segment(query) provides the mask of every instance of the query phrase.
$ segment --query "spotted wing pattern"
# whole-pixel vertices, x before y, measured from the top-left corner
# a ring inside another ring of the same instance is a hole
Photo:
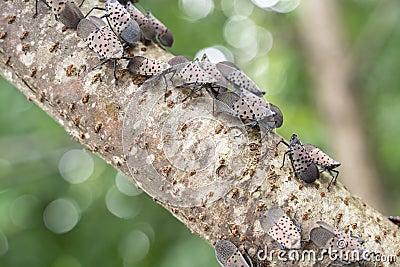
[[[285,248],[290,249],[300,249],[301,245],[301,238],[300,231],[290,218],[283,210],[276,206],[269,208],[267,216],[263,216],[260,220],[260,222],[264,230],[269,235],[278,243]]]
[[[216,64],[216,66],[222,75],[230,82],[239,90],[243,90],[244,89],[256,95],[257,96],[263,96],[265,93],[258,88],[258,87],[249,77],[236,67],[236,68],[232,67],[233,63],[229,65],[222,62]]]
[[[226,267],[249,267],[243,256],[235,245],[231,242],[227,240],[219,240],[214,247],[217,260],[221,266]]]
[[[264,106],[259,105],[256,101],[253,102],[245,96],[241,96],[235,92],[223,92],[216,95],[216,99],[220,101],[225,104],[233,110],[233,114],[229,114],[241,119],[244,121],[248,121],[256,123],[268,117],[273,117],[273,112],[269,109]]]
[[[51,7],[52,11],[56,16],[58,19],[58,15],[62,12],[61,11],[66,8],[66,4],[67,0],[46,0],[45,2]]]
[[[338,162],[333,159],[321,150],[315,146],[311,144],[304,144],[304,146],[310,156],[316,164],[328,169],[336,168],[337,167],[341,165],[342,164]]]
[[[342,261],[346,263],[357,262],[361,259],[362,253],[364,249],[361,242],[357,239],[341,231],[322,221],[317,221],[315,225],[310,232],[310,240],[316,245],[329,251],[334,251],[336,256]]]
[[[167,63],[160,61],[161,60],[152,59],[140,56],[136,56],[131,59],[130,60],[127,67],[130,72],[134,74],[137,74],[147,76],[151,76],[156,75],[161,73],[165,70],[170,68],[171,66]]]
[[[88,45],[89,48],[96,52],[96,53],[100,59],[115,59],[123,57],[123,47],[116,36],[111,29],[106,26],[102,26],[93,32],[86,38],[84,38],[84,42]]]
[[[215,79],[217,82],[218,80],[218,84],[227,84],[227,80],[225,79],[221,73],[217,68],[215,64],[212,63],[209,59],[206,54],[204,54],[201,59],[200,64],[201,68],[209,75]]]
[[[153,17],[152,13],[149,11],[146,12],[146,17],[152,24],[155,30],[157,36],[161,44],[168,47],[171,47],[174,41],[173,36],[169,29],[160,21],[154,16]]]
[[[130,15],[124,7],[116,0],[108,0],[105,4],[106,11],[109,16],[109,20],[114,30],[117,34],[121,34],[128,26],[132,19]]]
[[[121,37],[121,39],[130,44],[133,44],[140,40],[141,33],[140,28],[136,21],[133,19],[131,17],[127,10],[116,0],[108,0],[105,4],[107,15],[110,23],[115,33]]]
[[[128,2],[126,8],[128,12],[131,16],[137,23],[140,27],[141,33],[144,39],[149,41],[154,39],[156,35],[156,32],[153,25],[152,24],[146,16],[139,11],[131,2]]]
[[[182,80],[183,84],[183,85],[196,84],[214,83],[216,80],[205,72],[199,65],[197,62],[191,62],[191,61],[186,63],[175,65],[174,67],[176,70],[176,76]]]
[[[307,183],[311,183],[315,181],[315,180],[319,178],[319,172],[317,167],[303,145],[298,138],[297,135],[293,134],[289,145],[290,147],[290,158],[294,169],[298,178]]]

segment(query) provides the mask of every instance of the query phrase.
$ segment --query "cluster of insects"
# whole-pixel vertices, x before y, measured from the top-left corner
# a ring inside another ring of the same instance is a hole
[[[301,240],[301,229],[297,222],[292,220],[281,208],[274,206],[268,210],[268,213],[260,218],[260,223],[264,231],[276,242],[279,249],[297,250],[302,248],[302,243],[307,243],[311,242],[325,254],[334,253],[337,261],[341,263],[337,265],[345,265],[358,262],[362,260],[362,254],[365,249],[363,247],[363,242],[360,238],[354,237],[322,221],[316,221],[309,231],[309,238],[306,240]],[[227,240],[218,240],[214,247],[217,260],[222,267],[253,267],[254,265],[246,251],[245,255],[247,260],[235,245],[231,242]]]
[[[52,10],[56,19],[69,28],[77,28],[77,34],[96,54],[100,61],[99,66],[111,60],[114,64],[114,76],[116,80],[116,63],[120,58],[129,60],[127,68],[133,74],[151,77],[152,81],[164,80],[167,88],[167,80],[176,88],[191,88],[192,92],[186,99],[203,89],[214,99],[213,111],[223,112],[240,119],[244,122],[243,126],[260,127],[264,132],[261,140],[271,131],[282,126],[283,122],[283,114],[277,106],[265,100],[263,91],[245,74],[232,62],[224,61],[213,64],[205,54],[200,60],[191,61],[183,56],[177,56],[166,62],[140,56],[135,56],[131,58],[124,56],[125,48],[140,41],[158,40],[164,46],[173,46],[173,36],[169,29],[148,11],[144,14],[130,1],[106,0],[104,7],[94,7],[84,16],[79,7],[73,0],[36,0],[36,15],[39,1],[43,2]],[[280,142],[289,146],[288,154],[297,177],[308,184],[319,178],[318,166],[327,171],[332,177],[328,189],[338,176],[338,171],[334,169],[341,164],[311,144],[302,145],[297,136],[293,135],[289,145],[284,140]],[[101,10],[105,14],[99,17],[89,15],[94,10]]]
[[[157,40],[164,46],[171,47],[174,40],[171,31],[149,11],[144,14],[129,1],[106,0],[104,7],[94,7],[84,16],[79,7],[83,4],[84,0],[79,6],[72,0],[36,0],[36,17],[39,1],[43,2],[51,9],[54,14],[56,19],[62,23],[68,28],[77,28],[77,34],[87,45],[91,49],[95,52],[100,61],[99,66],[109,61],[114,61],[114,78],[116,79],[116,61],[120,59],[130,59],[124,56],[125,48],[136,43],[141,40],[142,42]],[[89,16],[91,12],[96,9],[105,12],[101,17]]]
[[[165,84],[170,83],[176,88],[191,88],[192,92],[183,101],[197,92],[203,89],[216,101],[213,107],[213,111],[224,112],[243,121],[243,126],[260,127],[264,132],[261,141],[271,131],[282,126],[283,122],[283,115],[280,109],[275,105],[267,101],[263,96],[265,93],[245,74],[232,62],[224,61],[215,64],[210,62],[206,54],[199,60],[197,59],[193,61],[181,56],[177,56],[166,62],[140,56],[135,56],[129,60],[128,69],[132,74],[150,77],[149,82],[155,82],[163,80]],[[336,169],[340,164],[314,145],[310,144],[303,144],[294,133],[289,144],[283,140],[278,143],[277,146],[282,143],[288,146],[288,151],[284,154],[290,156],[289,157],[296,175],[301,181],[308,183],[314,183],[320,176],[320,172],[319,168],[329,173],[332,178],[328,186],[328,191],[332,183],[337,179],[338,173]],[[282,162],[285,163],[285,156]],[[167,84],[165,88],[167,91]]]
[[[202,90],[209,94],[213,100],[213,112],[223,112],[243,121],[243,126],[258,127],[264,131],[261,140],[270,132],[283,125],[283,114],[277,106],[267,101],[264,97],[265,93],[245,74],[234,63],[227,61],[212,63],[205,53],[201,59],[192,61],[183,56],[176,56],[166,62],[141,56],[125,57],[124,53],[126,48],[139,42],[158,41],[162,46],[171,47],[174,41],[173,36],[169,29],[149,12],[143,13],[129,0],[106,0],[103,7],[93,7],[86,16],[81,12],[80,8],[84,0],[79,6],[71,0],[36,0],[36,16],[39,1],[41,1],[51,9],[56,19],[69,28],[77,28],[77,34],[96,55],[100,60],[100,65],[110,61],[114,62],[114,76],[116,80],[116,62],[120,59],[130,60],[127,66],[128,71],[135,75],[147,76],[149,83],[156,83],[161,81],[165,83],[165,98],[168,98],[167,89],[169,83],[175,88],[191,88],[190,94],[182,100],[183,102]],[[339,251],[338,259],[341,263],[346,264],[357,262],[357,258],[345,257],[352,251],[358,251],[361,256],[363,249],[361,240],[341,231],[322,221],[317,221],[310,230],[308,240],[301,240],[301,228],[281,208],[274,206],[269,209],[267,215],[262,216],[259,220],[264,232],[275,240],[279,249],[301,249],[303,242],[311,242],[319,248],[327,250],[332,249]],[[288,155],[295,174],[298,179],[306,183],[314,183],[320,176],[320,171],[326,171],[332,177],[327,187],[328,191],[337,178],[339,173],[336,169],[341,164],[312,144],[302,144],[297,135],[293,134],[289,143],[282,139],[276,146],[283,144],[288,147],[283,159],[282,168]],[[250,258],[247,254],[243,255],[233,243],[227,240],[218,240],[215,245],[216,258],[221,265],[226,267],[253,266]],[[89,14],[94,10],[100,10],[104,13],[100,18]],[[399,217],[388,218],[399,226],[400,222]]]

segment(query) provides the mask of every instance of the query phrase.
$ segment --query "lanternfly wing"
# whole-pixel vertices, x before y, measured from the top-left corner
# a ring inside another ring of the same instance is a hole
[[[219,240],[214,247],[217,260],[220,264],[221,266],[226,267],[249,267],[243,256],[235,245],[231,242],[227,240]]]

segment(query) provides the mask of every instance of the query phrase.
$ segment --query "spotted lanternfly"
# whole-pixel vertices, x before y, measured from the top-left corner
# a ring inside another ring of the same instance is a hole
[[[332,178],[328,186],[328,190],[333,182],[336,180],[339,173],[335,168],[340,167],[341,163],[336,161],[322,151],[318,148],[311,144],[304,144],[304,146],[310,156],[314,162],[316,164],[322,168],[324,170],[328,171]]]
[[[252,105],[255,109],[257,106],[262,107],[263,107],[267,110],[271,110],[273,114],[273,117],[265,116],[261,118],[261,119],[257,121],[257,124],[266,129],[267,131],[268,132],[276,128],[278,128],[282,126],[283,122],[283,115],[281,111],[277,106],[270,103],[265,100],[264,98],[256,96],[255,94],[249,93],[248,91],[244,91],[240,93],[242,98],[246,98]]]
[[[166,79],[166,75],[173,74],[169,78],[172,84],[176,88],[190,88],[193,92],[187,97],[189,97],[194,93],[204,88],[208,85],[217,82],[213,78],[206,73],[199,65],[198,62],[187,61],[183,63],[172,65],[174,66],[159,75],[162,76]],[[185,61],[184,57],[179,59],[175,59],[176,62],[181,61],[179,60]]]
[[[319,247],[325,249],[329,253],[335,253],[330,256],[337,256],[338,259],[345,264],[349,264],[353,262],[357,262],[361,260],[361,257],[364,250],[362,246],[363,241],[359,238],[355,238],[341,231],[322,221],[317,221],[311,229],[309,234],[309,238],[313,243]]]
[[[219,264],[224,267],[253,267],[253,263],[249,260],[250,261],[250,265],[248,264],[239,250],[233,243],[227,240],[218,240],[215,245],[214,247],[216,256],[216,258]]]
[[[228,87],[228,82],[217,68],[216,65],[211,62],[206,54],[203,54],[203,55],[199,64],[202,69],[206,71],[206,73],[212,77],[221,85],[225,85],[225,87]]]
[[[172,66],[180,64],[189,62],[190,61],[187,57],[183,56],[175,56],[169,60],[168,63],[169,64]]]
[[[269,104],[263,99],[258,97],[252,93],[244,92],[241,93],[228,91],[224,92],[216,92],[214,89],[213,93],[213,97],[228,106],[231,110],[223,110],[227,108],[216,105],[220,112],[223,112],[235,117],[239,118],[245,122],[244,126],[253,126],[258,125],[266,130],[267,133],[275,129],[277,125],[281,125],[283,123],[279,122],[278,124],[274,121],[276,120],[274,111],[271,110]]]
[[[265,93],[266,92],[261,91],[255,83],[234,64],[234,63],[226,61],[224,61],[216,64],[217,68],[220,72],[226,79],[227,80],[232,83],[234,87],[238,90],[242,90],[244,89],[258,96],[262,97]]]
[[[290,148],[284,154],[283,162],[281,168],[283,168],[285,162],[285,158],[288,153],[289,157],[297,177],[301,180],[307,183],[312,183],[319,178],[319,173],[318,168],[304,146],[298,138],[296,134],[293,134],[290,140],[290,142],[288,145],[283,139],[277,144],[278,146],[281,142]]]
[[[395,224],[400,227],[400,216],[389,216],[388,219]]]
[[[84,18],[83,14],[79,8],[74,2],[73,0],[41,0],[36,0],[36,8],[34,18],[38,13],[37,9],[39,1],[43,2],[49,7],[50,7],[55,16],[55,18],[69,28],[75,28],[79,24],[80,20]]]
[[[155,17],[154,17],[150,11],[146,11],[146,17],[152,24],[156,32],[157,37],[161,44],[168,47],[171,47],[173,43],[174,39],[173,40],[173,35],[167,27],[160,21]]]
[[[199,64],[203,70],[205,70],[208,75],[214,78],[217,82],[212,88],[214,89],[210,91],[212,97],[213,97],[224,103],[234,111],[232,115],[249,122],[244,125],[249,125],[253,126],[258,125],[266,129],[267,133],[276,128],[282,126],[283,122],[283,115],[280,109],[276,106],[267,102],[266,100],[249,91],[251,90],[236,89],[239,84],[234,85],[233,90],[228,84],[233,82],[225,77],[227,77],[221,70],[225,71],[225,73],[234,73],[240,70],[232,62],[226,61],[220,62],[216,65],[211,63],[206,54],[204,54]],[[253,82],[247,76],[249,84]],[[246,84],[242,82],[241,86],[246,86]],[[270,116],[272,111],[272,117]]]
[[[140,28],[137,22],[133,19],[125,8],[116,0],[108,0],[105,4],[106,16],[112,28],[116,34],[120,36],[122,40],[131,45],[139,41],[141,35]]]
[[[134,56],[131,60],[130,58],[127,68],[131,73],[139,75],[147,76],[151,76],[156,75],[161,73],[165,70],[170,68],[171,66],[170,64],[160,61],[161,60],[152,59],[140,56]]]
[[[126,9],[133,19],[136,21],[140,28],[141,32],[142,40],[150,41],[152,40],[156,37],[156,33],[155,29],[153,25],[145,15],[130,2],[129,1],[126,5]]]
[[[275,240],[279,245],[285,249],[301,249],[301,237],[300,230],[293,222],[287,214],[280,208],[276,206],[272,206],[268,211],[267,216],[261,216],[260,221],[261,225],[265,232]]]
[[[177,69],[176,74],[183,82],[183,86],[186,86],[188,84],[194,84],[211,83],[215,83],[216,81],[214,78],[209,75],[199,66],[198,62],[189,62],[191,61],[181,64],[175,65],[176,71]]]
[[[116,80],[116,60],[121,59],[130,59],[123,56],[124,49],[122,45],[115,34],[113,32],[101,19],[93,16],[89,16],[89,17],[82,19],[78,25],[77,30],[77,34],[88,46],[91,49],[95,52],[101,61],[100,65],[112,60],[114,63],[114,76]]]

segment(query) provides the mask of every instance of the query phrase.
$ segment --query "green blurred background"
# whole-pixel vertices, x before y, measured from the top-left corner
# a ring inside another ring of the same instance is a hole
[[[0,266],[50,266],[54,267],[105,266],[217,266],[212,247],[190,232],[179,222],[143,193],[127,182],[127,178],[119,174],[96,156],[89,153],[67,136],[63,129],[5,80],[0,78],[0,213]],[[324,149],[328,148],[330,140],[325,137],[324,121],[316,107],[310,74],[305,66],[307,61],[298,27],[300,1],[286,0],[279,1],[221,0],[183,0],[177,1],[143,0],[139,3],[145,9],[149,9],[173,31],[175,40],[171,53],[192,58],[206,47],[213,58],[233,60],[267,92],[267,99],[281,107],[285,117],[284,127],[277,131],[287,139],[294,131]],[[370,150],[378,173],[377,179],[381,185],[387,213],[400,214],[400,147],[396,140],[400,133],[400,92],[399,88],[400,80],[400,2],[396,0],[379,3],[369,0],[341,0],[336,1],[347,41],[356,53],[357,63],[356,71],[357,83],[354,93],[360,107]],[[379,14],[384,4],[395,15]],[[255,4],[274,5],[276,10],[269,8],[263,9]],[[361,35],[369,37],[360,40]]]

